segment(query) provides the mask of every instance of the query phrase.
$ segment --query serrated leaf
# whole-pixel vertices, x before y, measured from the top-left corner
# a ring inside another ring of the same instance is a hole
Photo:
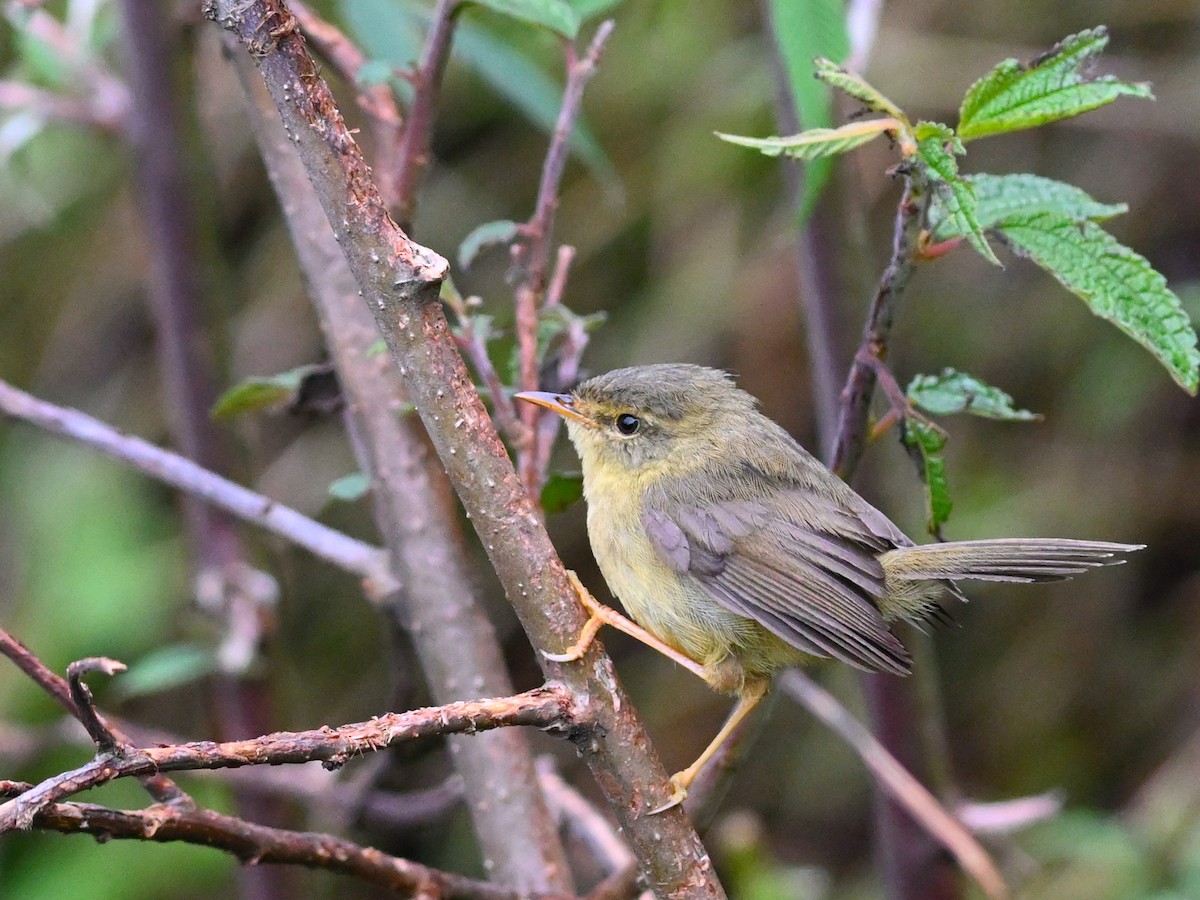
[[[131,665],[114,684],[114,689],[122,699],[127,699],[170,690],[194,682],[215,672],[218,665],[216,653],[213,648],[188,643],[164,647],[150,652]]]
[[[959,176],[956,155],[964,152],[962,144],[952,130],[940,123],[921,122],[912,130],[917,143],[916,156],[924,165],[924,170],[948,219],[953,225],[984,258],[1000,267],[1000,262],[988,244],[978,220],[975,190],[971,183]]]
[[[1076,220],[1103,221],[1128,211],[1127,204],[1107,204],[1096,201],[1082,189],[1070,184],[1031,174],[1015,174],[1005,175],[977,174],[962,177],[973,186],[977,203],[976,216],[981,228],[986,229],[1001,224],[1010,217],[1046,212],[1060,213]],[[963,236],[940,202],[936,199],[929,211],[929,224],[935,239],[941,241]]]
[[[278,405],[292,400],[306,377],[315,372],[323,370],[323,366],[305,365],[273,376],[248,378],[226,390],[217,400],[211,412],[213,419],[224,419]]]
[[[579,17],[571,6],[563,0],[471,0],[471,2],[490,9],[503,15],[546,28],[569,40],[574,40],[578,32],[580,21]]]
[[[826,84],[839,89],[863,103],[871,110],[882,113],[902,121],[908,121],[898,106],[858,75],[849,72],[827,58],[820,57],[814,60],[815,77]]]
[[[990,385],[971,375],[947,367],[939,375],[917,375],[909,384],[906,393],[911,403],[931,415],[948,415],[960,413],[967,413],[982,417],[1007,421],[1030,421],[1040,419],[1038,415],[1029,411],[1016,408],[1010,395],[996,387]]]
[[[1005,60],[972,85],[965,96],[960,109],[958,135],[965,141],[999,133],[1021,130],[1081,114],[1109,103],[1123,95],[1152,98],[1148,85],[1122,82],[1111,76],[1092,77],[1085,70],[1108,42],[1107,30],[1102,26],[1069,36],[1041,57],[1024,66],[1015,59]]]
[[[360,499],[367,494],[371,486],[370,477],[364,472],[355,472],[340,477],[331,482],[327,489],[328,494],[334,499],[345,502],[352,502]]]
[[[716,132],[718,138],[736,145],[756,149],[768,156],[784,156],[808,160],[841,154],[864,144],[885,132],[896,128],[900,125],[895,119],[888,118],[852,122],[835,129],[823,128],[810,129],[795,135],[784,137],[754,138]]]
[[[540,500],[543,510],[548,514],[561,512],[580,500],[583,494],[583,484],[582,473],[552,473],[547,480],[541,491]]]
[[[946,436],[942,431],[919,417],[905,416],[904,442],[921,465],[921,477],[925,485],[927,520],[927,527],[931,534],[938,534],[941,525],[947,521],[952,509],[945,469],[945,460],[942,452],[946,442]]]
[[[1167,368],[1175,382],[1194,395],[1200,382],[1200,353],[1197,349],[1197,335],[1177,296],[1170,290],[1164,277],[1142,256],[1123,245],[1092,221],[1080,221],[1059,213],[1047,212],[1008,218],[999,229],[1017,254],[1028,256],[1063,285],[1085,301],[1094,314],[1114,324],[1152,353]]]
[[[496,93],[509,102],[532,122],[548,134],[553,132],[562,100],[562,88],[524,54],[476,22],[464,19],[458,23],[455,36],[455,51]],[[583,120],[577,122],[568,144],[571,152],[581,160],[603,184],[611,188],[620,184],[618,175],[589,127]]]
[[[769,22],[784,68],[799,127],[807,130],[832,127],[834,121],[830,87],[813,77],[813,61],[817,56],[842,61],[849,54],[849,40],[846,29],[844,0],[770,0]],[[810,157],[810,164],[804,167],[804,184],[798,212],[801,223],[806,219],[829,176],[830,164],[827,159]]]
[[[459,266],[464,269],[469,268],[475,258],[484,247],[501,243],[506,243],[516,236],[520,228],[519,224],[510,220],[497,220],[481,224],[475,228],[464,238],[459,247],[458,254]]]

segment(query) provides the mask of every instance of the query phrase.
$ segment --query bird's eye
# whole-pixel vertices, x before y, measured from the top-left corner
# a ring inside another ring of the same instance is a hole
[[[641,424],[639,418],[629,413],[624,413],[617,416],[615,420],[615,425],[618,431],[622,434],[628,436],[635,434],[638,430]]]

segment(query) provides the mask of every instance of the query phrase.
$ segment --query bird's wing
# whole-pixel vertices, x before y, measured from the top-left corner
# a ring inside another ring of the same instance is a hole
[[[643,519],[651,543],[666,564],[699,582],[717,602],[734,613],[753,619],[796,648],[812,655],[835,658],[865,670],[907,674],[912,667],[908,652],[888,628],[874,600],[885,593],[884,571],[876,555],[906,540],[884,516],[861,501],[864,510],[829,512],[839,508],[797,487],[781,489],[760,500],[718,500],[688,504],[670,502],[665,495],[644,506]]]

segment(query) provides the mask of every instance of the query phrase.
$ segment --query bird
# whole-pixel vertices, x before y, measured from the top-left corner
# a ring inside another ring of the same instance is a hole
[[[965,601],[958,580],[1037,582],[1062,580],[1100,566],[1119,564],[1142,545],[1055,538],[1016,538],[915,544],[888,518],[808,452],[786,430],[759,411],[757,402],[724,371],[690,364],[654,364],[619,369],[590,378],[567,393],[524,391],[513,396],[561,415],[581,462],[589,541],[603,578],[633,620],[596,601],[572,572],[569,576],[590,616],[578,640],[563,653],[545,655],[562,663],[579,659],[605,623],[627,631],[697,674],[713,689],[739,698],[723,728],[691,766],[670,776],[671,797],[656,813],[680,804],[702,768],[767,693],[778,670],[817,659],[835,659],[867,672],[908,675],[912,657],[890,627],[898,622],[920,623],[940,613],[942,596]]]

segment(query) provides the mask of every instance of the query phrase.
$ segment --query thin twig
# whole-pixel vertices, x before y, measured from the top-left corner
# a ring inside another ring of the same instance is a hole
[[[412,76],[413,97],[395,161],[384,163],[394,167],[396,173],[395,208],[397,221],[407,229],[416,204],[416,197],[421,180],[430,160],[432,134],[437,98],[452,42],[459,0],[438,0],[433,12],[429,31],[418,68]]]
[[[327,527],[290,508],[227,480],[185,458],[135,437],[123,434],[94,418],[78,411],[50,404],[0,381],[0,412],[29,422],[55,434],[83,443],[129,465],[150,476],[187,492],[221,508],[235,516],[264,528],[308,550],[316,556],[364,578],[370,595],[377,598],[396,589],[383,551]]]
[[[469,734],[501,727],[520,725],[567,731],[586,729],[586,722],[566,689],[547,685],[512,697],[467,701],[380,716],[365,722],[301,732],[279,732],[252,739],[219,743],[204,741],[164,747],[130,748],[119,758],[102,756],[74,770],[51,777],[20,796],[0,805],[0,832],[29,828],[34,815],[48,804],[119,778],[164,772],[260,765],[292,764],[319,761],[328,767],[342,766],[352,758],[403,742],[434,735]]]
[[[861,758],[879,784],[952,853],[966,871],[974,878],[989,897],[1001,898],[1009,895],[1004,881],[987,853],[964,826],[948,812],[928,790],[908,772],[882,744],[830,694],[801,672],[793,668],[780,677],[780,683],[784,690],[846,741]]]
[[[299,0],[291,0],[288,6],[299,22],[302,32],[332,66],[354,89],[356,103],[368,117],[374,144],[375,179],[384,202],[392,207],[397,201],[397,162],[403,121],[392,89],[388,84],[359,84],[358,77],[366,58],[360,49],[336,26],[318,16]]]
[[[614,27],[613,20],[606,20],[597,29],[585,55],[578,57],[574,44],[566,43],[567,77],[562,102],[544,162],[533,214],[521,230],[523,240],[513,246],[513,259],[522,274],[515,291],[515,326],[518,349],[519,381],[522,390],[535,390],[539,388],[537,349],[539,307],[546,290],[559,188],[569,154],[570,139],[581,110],[584,88],[596,71],[604,46]],[[532,497],[537,495],[546,474],[538,468],[535,442],[540,409],[532,404],[524,404],[519,415],[529,430],[529,442],[518,448],[518,471]]]
[[[102,842],[111,839],[191,843],[230,852],[246,865],[290,864],[342,873],[410,897],[435,897],[444,900],[517,900],[530,895],[434,869],[331,835],[267,827],[209,810],[181,810],[160,806],[145,810],[118,810],[86,803],[54,803],[37,812],[32,827],[67,834],[87,834]]]
[[[107,657],[88,657],[71,663],[66,671],[71,697],[76,709],[78,717],[101,754],[113,753],[118,747],[118,742],[111,729],[98,715],[91,692],[82,679],[83,675],[97,671],[110,676],[126,670],[125,664]]]
[[[65,709],[75,719],[82,721],[80,710],[73,701],[71,688],[67,681],[51,670],[27,647],[6,631],[0,628],[0,653],[12,661],[21,671]],[[146,791],[159,803],[190,807],[194,806],[192,799],[167,776],[155,773],[139,778]],[[115,738],[116,742],[124,745],[133,743],[121,729],[108,720],[95,713],[101,727]]]

